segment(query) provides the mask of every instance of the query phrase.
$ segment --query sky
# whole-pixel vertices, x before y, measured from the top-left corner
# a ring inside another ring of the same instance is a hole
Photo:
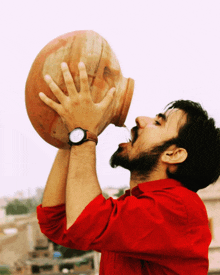
[[[22,191],[26,194],[33,194],[35,189],[44,187],[56,153],[57,149],[44,141],[37,133],[31,124],[26,111],[25,100],[25,84],[31,66],[36,56],[46,44],[56,37],[69,32],[79,30],[94,30],[106,39],[117,56],[124,77],[132,77],[135,81],[135,87],[134,94],[125,124],[131,129],[135,124],[135,118],[140,115],[153,116],[157,113],[162,111],[169,102],[179,99],[189,99],[200,103],[216,121],[217,126],[220,126],[219,96],[220,92],[220,0],[207,1],[199,0],[184,1],[172,0],[151,1],[145,0],[114,0],[110,1],[100,0],[82,0],[78,1],[70,0],[29,0],[11,1],[1,1],[0,5],[1,15],[0,19],[1,41],[1,70],[0,85],[1,89],[0,118],[0,196],[12,196],[18,191]],[[99,137],[99,142],[97,148],[97,168],[99,181],[102,188],[111,187],[121,188],[129,185],[129,172],[120,168],[112,169],[109,165],[109,159],[117,148],[119,143],[125,141],[127,134],[123,129],[110,124]]]

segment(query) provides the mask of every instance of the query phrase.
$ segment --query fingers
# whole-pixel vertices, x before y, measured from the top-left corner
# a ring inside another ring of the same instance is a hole
[[[45,75],[44,79],[45,79],[46,82],[50,88],[53,93],[59,101],[61,104],[64,101],[65,97],[65,95],[63,93],[53,80],[49,75]]]
[[[59,112],[60,104],[59,104],[47,97],[44,93],[40,92],[39,95],[40,99],[47,105],[57,112],[58,114]]]
[[[78,65],[79,72],[80,78],[80,93],[88,96],[89,94],[91,97],[90,90],[90,89],[88,81],[88,76],[86,70],[85,64],[82,62],[81,61]]]
[[[73,96],[73,97],[77,95],[75,94],[79,94],[78,93],[75,86],[72,76],[69,70],[69,68],[67,64],[68,63],[62,62],[61,65],[61,71],[62,69],[64,79],[66,86],[68,92],[70,97]]]
[[[44,93],[40,93],[39,96],[44,103],[53,109],[57,112],[61,112],[61,107],[65,107],[68,103],[72,102],[72,104],[79,99],[79,94],[76,89],[73,79],[68,67],[67,63],[63,62],[62,64],[61,62],[61,68],[66,86],[68,93],[70,98],[72,98],[70,102],[68,99],[68,96],[66,96],[49,75],[45,75],[44,79],[47,84],[50,88],[53,93],[61,104],[59,104],[56,102],[47,97]],[[83,98],[89,98],[89,101],[91,101],[91,95],[89,86],[88,82],[88,78],[86,70],[86,68],[83,62],[81,62],[78,64],[80,79],[80,94],[86,96]]]

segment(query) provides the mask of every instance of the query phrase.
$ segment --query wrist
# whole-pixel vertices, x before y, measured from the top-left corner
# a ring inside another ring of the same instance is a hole
[[[81,164],[86,162],[86,163],[90,162],[90,159],[91,157],[96,155],[96,146],[95,142],[91,141],[88,141],[78,146],[72,146],[71,149],[70,154],[71,158],[77,159],[77,163],[80,162]]]
[[[98,139],[97,135],[90,131],[86,129],[80,128],[82,127],[78,127],[74,129],[69,133],[69,140],[68,144],[71,146],[78,146],[86,142],[91,141],[95,143],[96,144],[98,143]]]
[[[96,143],[93,141],[89,141],[91,140],[87,141],[77,146],[71,146],[71,151],[74,150],[79,150],[92,148],[96,148]]]

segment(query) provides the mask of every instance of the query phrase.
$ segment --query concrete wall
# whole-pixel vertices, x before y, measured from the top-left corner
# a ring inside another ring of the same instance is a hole
[[[209,248],[209,269],[211,273],[208,274],[220,274],[220,178],[215,184],[211,185],[204,189],[199,191],[198,193],[205,204],[209,220],[211,233],[212,233],[212,241]],[[218,273],[213,273],[213,272],[217,272]]]
[[[212,240],[211,247],[215,246],[219,246],[220,248],[220,199],[216,199],[214,200],[204,201],[207,211],[210,222],[212,234],[213,239]]]
[[[211,200],[206,200],[204,201],[207,211],[210,223],[210,227],[212,234],[212,241],[210,245],[209,252],[209,261],[210,271],[215,270],[219,270],[220,273],[220,199],[209,199]]]
[[[1,224],[5,223],[6,219],[6,212],[4,208],[0,208],[0,224]]]
[[[32,250],[36,244],[36,240],[40,238],[46,238],[40,231],[36,216],[31,218],[19,224],[15,225],[14,226],[18,229],[18,233],[10,236],[4,235],[6,236],[1,236],[0,241],[0,255],[1,263],[3,264],[12,265],[18,260],[23,258],[27,258],[28,252]]]

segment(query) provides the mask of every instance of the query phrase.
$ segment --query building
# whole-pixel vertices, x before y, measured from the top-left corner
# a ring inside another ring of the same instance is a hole
[[[54,253],[53,244],[48,241],[47,237],[42,234],[40,230],[36,216],[36,212],[31,214],[17,217],[13,222],[4,224],[1,226],[0,235],[0,273],[10,270],[11,274],[16,275],[20,274],[25,275],[36,274],[61,274],[66,272],[70,272],[73,274],[84,274],[93,275],[98,274],[100,255],[96,252],[88,253],[80,257],[76,257],[67,259],[64,259],[57,257],[58,253]],[[4,234],[10,229],[17,229],[15,230],[10,230],[13,234]]]
[[[206,207],[208,215],[209,220],[209,224],[212,236],[212,240],[209,249],[209,274],[220,274],[220,178],[217,182],[198,192],[199,197],[200,196],[204,203]]]
[[[95,266],[96,256],[97,258],[96,252],[91,252],[84,255],[80,257],[76,257],[67,259],[62,259],[62,257],[57,257],[58,253],[54,252],[53,244],[44,238],[42,239],[37,239],[35,243],[36,244],[31,251],[29,251],[27,256],[25,259],[17,261],[14,265],[13,269],[10,269],[13,275],[23,274],[21,275],[42,274],[61,274],[65,273],[78,274],[83,274],[94,275],[98,274],[99,264]]]

